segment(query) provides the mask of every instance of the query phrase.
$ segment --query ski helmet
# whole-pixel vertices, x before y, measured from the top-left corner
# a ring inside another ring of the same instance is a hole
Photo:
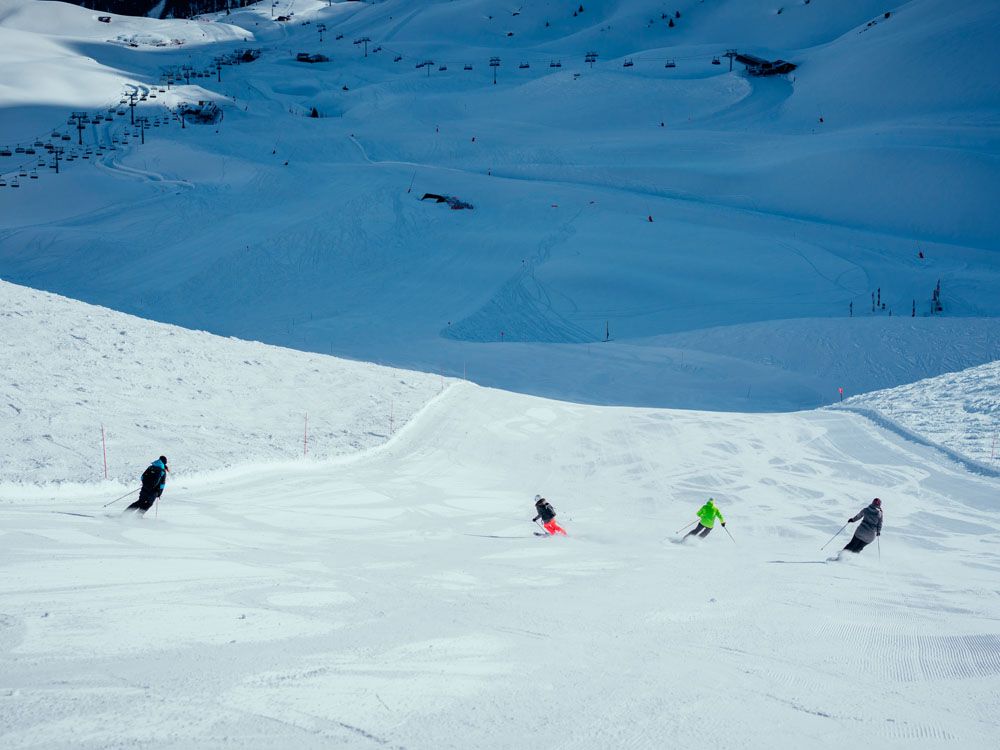
[[[878,498],[877,497],[873,499],[872,504],[873,505],[877,507],[881,507],[882,501]]]
[[[538,494],[536,494],[533,501],[537,503],[543,500],[542,496]]]
[[[165,465],[168,463],[167,458],[167,457],[162,455],[159,457],[159,461]]]

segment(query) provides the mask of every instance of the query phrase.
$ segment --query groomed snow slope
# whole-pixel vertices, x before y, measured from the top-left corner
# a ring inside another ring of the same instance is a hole
[[[104,471],[101,428],[105,430],[109,478],[131,488],[142,468],[162,453],[166,453],[176,474],[182,475],[244,464],[301,458],[306,448],[312,458],[323,459],[381,445],[447,384],[443,378],[231,339],[157,323],[0,281],[0,483],[69,484],[63,491],[71,496],[81,484],[103,479]]]
[[[0,496],[0,564],[4,586],[0,619],[0,738],[11,748],[384,747],[430,750],[477,748],[838,748],[859,743],[878,748],[995,748],[1000,734],[1000,602],[996,595],[1000,548],[997,481],[969,474],[928,448],[906,442],[855,415],[828,411],[781,415],[741,415],[580,406],[460,385],[452,386],[380,451],[331,463],[259,467],[215,478],[181,479],[169,485],[158,514],[137,520],[69,515],[95,512],[104,496],[93,490],[69,498]],[[848,561],[824,564],[825,557],[848,540],[846,532],[822,553],[820,546],[876,493],[885,500],[886,522],[881,544]],[[718,528],[702,543],[666,543],[709,494],[717,497],[734,539]],[[570,538],[535,538],[530,520],[535,491],[551,498]]]
[[[3,28],[20,46],[0,49],[0,63],[18,62],[33,49],[79,76],[96,64],[103,72],[75,85],[93,108],[115,106],[123,90],[150,91],[137,111],[161,120],[139,147],[127,111],[85,129],[82,147],[66,117],[84,102],[58,88],[56,71],[12,77],[0,95],[0,140],[24,147],[57,131],[82,155],[57,178],[48,171],[0,191],[0,272],[9,280],[170,323],[308,350],[450,374],[509,389],[588,402],[765,411],[819,406],[847,394],[888,387],[998,359],[1000,299],[994,196],[1000,193],[997,4],[989,1],[912,0],[890,10],[874,0],[820,1],[777,9],[770,0],[682,1],[672,30],[660,2],[594,2],[574,18],[566,2],[533,2],[514,17],[502,2],[278,3],[276,14],[295,13],[290,23],[271,21],[269,4],[187,23],[120,18],[105,26],[77,7],[52,31],[40,21],[51,4],[4,0]],[[731,47],[800,64],[788,78],[754,79],[711,59]],[[162,107],[183,100],[216,100],[226,115],[220,126],[179,128]],[[184,45],[128,47],[94,37],[104,35],[178,34]],[[213,59],[250,45],[263,50],[259,61],[214,72]],[[448,193],[473,202],[475,211],[456,211],[416,200],[425,192]],[[203,75],[163,93],[155,89],[165,70],[185,67]],[[946,322],[929,316],[931,293],[940,279]],[[311,65],[294,61],[296,52],[326,53],[333,61]],[[130,131],[113,151],[83,155]],[[502,58],[496,87],[487,61]],[[24,162],[16,154],[0,164],[4,171]],[[601,56],[592,68],[582,61],[591,49]],[[884,361],[856,355],[879,348]]]

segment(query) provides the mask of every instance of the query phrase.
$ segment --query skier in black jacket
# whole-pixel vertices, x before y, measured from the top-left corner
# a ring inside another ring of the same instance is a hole
[[[531,520],[534,522],[541,519],[543,523],[543,528],[551,535],[559,534],[566,535],[566,531],[559,526],[555,520],[556,514],[552,505],[546,500],[539,495],[535,495],[535,507],[538,514]]]
[[[157,460],[153,461],[143,473],[141,478],[142,484],[138,500],[126,508],[126,511],[134,511],[142,515],[160,498],[165,486],[166,476],[169,471],[166,456],[160,456]]]

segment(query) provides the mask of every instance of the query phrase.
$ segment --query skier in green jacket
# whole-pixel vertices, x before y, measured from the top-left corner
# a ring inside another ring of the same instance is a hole
[[[700,521],[696,527],[684,537],[695,535],[702,537],[708,536],[714,526],[716,517],[720,520],[723,528],[726,524],[722,514],[716,506],[714,498],[710,498],[697,512]]]

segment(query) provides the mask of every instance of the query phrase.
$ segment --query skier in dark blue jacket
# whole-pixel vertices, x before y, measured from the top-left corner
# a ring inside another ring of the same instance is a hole
[[[166,476],[169,471],[166,456],[161,455],[158,459],[153,461],[143,473],[141,478],[142,484],[138,500],[129,506],[126,511],[133,511],[143,515],[161,496],[165,486]]]

